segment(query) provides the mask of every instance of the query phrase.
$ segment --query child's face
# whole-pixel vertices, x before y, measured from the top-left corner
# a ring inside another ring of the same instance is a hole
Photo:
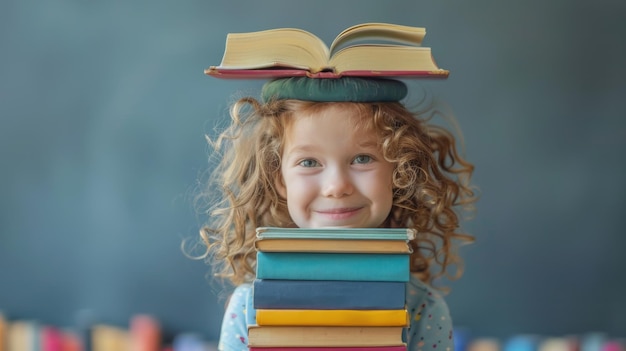
[[[355,116],[336,106],[331,106],[315,114],[295,113],[293,122],[286,132],[284,149],[281,163],[282,183],[277,184],[279,194],[286,198],[290,216],[298,227],[306,228],[327,227],[379,227],[387,217],[392,207],[392,173],[395,167],[385,160],[380,149],[380,142],[376,132],[355,127],[361,117]]]

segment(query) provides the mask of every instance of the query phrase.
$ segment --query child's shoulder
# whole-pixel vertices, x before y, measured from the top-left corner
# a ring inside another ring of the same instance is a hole
[[[447,311],[447,305],[441,293],[429,285],[425,283],[416,276],[412,274],[407,286],[407,305],[412,306],[422,306],[426,305],[442,307]]]
[[[245,307],[247,300],[251,294],[252,288],[252,284],[245,283],[235,287],[233,291],[230,294],[228,299],[229,305],[240,305],[242,309]]]
[[[237,286],[236,286],[233,292],[233,295],[237,294],[240,295],[244,295],[248,293],[252,288],[252,284],[250,283],[243,283]]]
[[[226,313],[226,318],[230,318],[232,323],[242,323],[243,327],[254,323],[256,318],[256,312],[254,309],[253,305],[252,284],[247,283],[236,286],[235,288],[230,296]]]
[[[453,348],[452,333],[452,321],[448,307],[440,292],[422,281],[417,276],[412,276],[407,285],[407,308],[410,313],[410,326],[407,334],[408,344],[407,350],[429,349],[432,344],[432,350],[437,349],[449,350]]]

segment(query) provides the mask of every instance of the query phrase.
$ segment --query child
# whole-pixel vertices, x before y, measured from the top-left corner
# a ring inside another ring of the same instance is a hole
[[[459,216],[455,209],[473,204],[475,197],[469,182],[473,167],[458,154],[453,135],[441,127],[430,125],[399,103],[407,94],[407,86],[398,80],[357,78],[317,79],[292,77],[274,80],[264,84],[261,102],[249,97],[240,99],[231,108],[232,123],[212,145],[221,158],[208,188],[219,193],[212,208],[210,224],[201,231],[201,237],[208,250],[203,257],[212,259],[217,276],[229,279],[236,287],[229,301],[222,327],[219,350],[247,350],[247,324],[254,321],[250,285],[255,273],[255,228],[262,226],[289,227],[403,227],[417,229],[417,238],[412,242],[411,279],[407,286],[407,306],[412,319],[405,339],[409,350],[452,350],[452,324],[446,303],[431,285],[434,279],[449,272],[448,267],[462,263],[452,249],[455,241],[470,242],[474,238],[459,231]],[[207,199],[216,194],[207,193]]]

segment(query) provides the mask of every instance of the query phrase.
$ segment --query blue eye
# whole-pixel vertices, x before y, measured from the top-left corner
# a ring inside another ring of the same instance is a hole
[[[356,164],[366,164],[372,162],[372,157],[368,155],[359,155],[355,157],[353,163]]]
[[[316,160],[312,159],[305,159],[299,162],[299,164],[300,166],[305,167],[315,167],[319,165],[319,164]]]

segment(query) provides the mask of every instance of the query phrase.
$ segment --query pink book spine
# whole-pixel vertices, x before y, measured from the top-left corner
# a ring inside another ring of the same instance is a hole
[[[601,350],[604,351],[625,351],[626,349],[626,343],[623,343],[617,340],[612,340],[608,341],[603,345]]]
[[[131,351],[161,351],[161,332],[159,322],[154,318],[147,315],[137,315],[132,318],[130,324],[130,335]]]
[[[63,351],[63,336],[61,331],[54,327],[48,326],[44,326],[41,330],[41,351]]]

